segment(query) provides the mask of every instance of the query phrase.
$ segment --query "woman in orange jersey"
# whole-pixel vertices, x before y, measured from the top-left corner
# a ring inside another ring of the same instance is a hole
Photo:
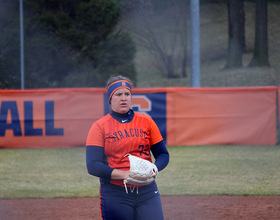
[[[155,163],[159,172],[166,167],[169,162],[169,154],[163,140],[161,133],[152,118],[146,115],[134,112],[131,108],[132,100],[132,85],[131,80],[126,77],[119,76],[109,78],[106,85],[108,96],[108,100],[111,108],[111,112],[100,119],[93,124],[89,132],[86,143],[86,163],[89,174],[93,175],[100,178],[100,203],[102,220],[160,220],[164,219],[159,192],[155,181],[145,186],[138,186],[136,191],[135,186],[129,185],[125,186],[124,181],[129,177],[130,167],[129,159],[125,155],[130,154],[147,160],[152,161],[150,151],[155,159]],[[131,189],[126,191],[125,188]]]

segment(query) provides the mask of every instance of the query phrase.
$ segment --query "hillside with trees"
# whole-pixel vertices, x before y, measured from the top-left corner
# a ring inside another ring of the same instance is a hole
[[[138,87],[190,86],[190,8],[189,0],[78,0],[54,1],[44,0],[35,1],[29,0],[23,0],[24,6],[25,88],[95,87],[103,87],[108,76],[115,74],[123,74],[133,79]],[[280,79],[280,66],[279,62],[280,46],[280,29],[279,24],[280,0],[200,0],[200,43],[201,65],[201,87],[208,87],[267,86],[279,85]],[[20,89],[20,67],[19,2],[15,0],[9,1],[0,0],[0,22],[1,26],[0,45],[0,89]]]

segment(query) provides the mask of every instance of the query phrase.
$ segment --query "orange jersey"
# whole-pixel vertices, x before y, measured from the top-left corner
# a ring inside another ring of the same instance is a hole
[[[156,124],[151,117],[146,115],[134,112],[134,117],[131,122],[124,123],[119,122],[115,119],[109,114],[108,114],[97,121],[93,124],[89,132],[86,143],[87,146],[97,146],[104,147],[104,151],[107,158],[108,165],[112,168],[115,168],[125,170],[129,170],[130,166],[128,157],[125,157],[126,154],[131,154],[142,158],[150,161],[151,163],[150,147],[155,144],[163,140],[162,136]],[[118,185],[122,185],[122,180],[111,180],[111,183]]]

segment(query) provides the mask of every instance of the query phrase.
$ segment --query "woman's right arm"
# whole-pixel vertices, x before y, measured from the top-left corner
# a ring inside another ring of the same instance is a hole
[[[125,171],[117,169],[114,169],[108,166],[104,160],[105,156],[104,152],[104,148],[99,146],[86,146],[86,162],[88,173],[95,176],[103,178],[112,179],[127,179],[129,175],[129,171]]]
[[[111,179],[111,174],[113,170],[113,168],[109,167],[104,160],[105,156],[104,152],[104,148],[99,146],[86,146],[86,162],[88,173],[95,176],[108,179]]]

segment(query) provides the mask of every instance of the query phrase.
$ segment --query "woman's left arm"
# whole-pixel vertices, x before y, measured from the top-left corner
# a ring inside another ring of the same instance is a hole
[[[168,165],[169,161],[169,153],[163,141],[161,141],[151,146],[151,151],[155,159],[155,165],[157,166],[158,170],[158,171],[162,170]]]

